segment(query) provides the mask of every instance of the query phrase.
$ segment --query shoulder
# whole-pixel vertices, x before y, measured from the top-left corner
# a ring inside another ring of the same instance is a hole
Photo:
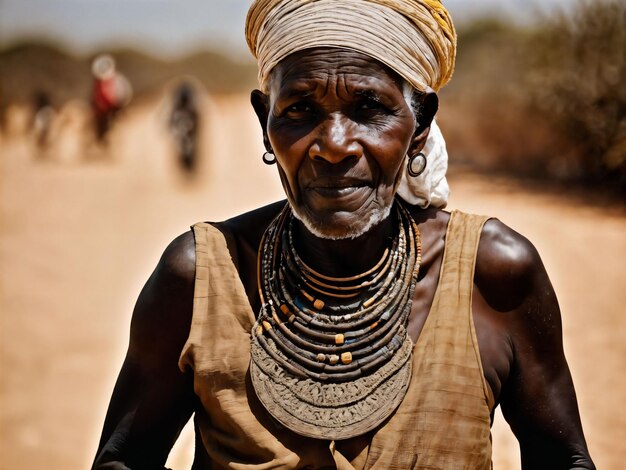
[[[195,249],[195,236],[192,229],[175,238],[165,249],[154,272],[160,277],[185,283],[194,282],[196,256]],[[237,240],[260,238],[269,224],[285,205],[285,201],[281,201],[250,211],[226,220],[209,224],[222,232],[227,237],[232,237]]]
[[[195,243],[193,231],[189,230],[175,238],[165,249],[158,263],[155,273],[158,277],[177,281],[183,283],[188,283],[193,282],[195,273]]]
[[[164,354],[170,353],[174,357],[179,353],[188,336],[193,314],[193,300],[196,265],[196,244],[193,230],[189,230],[171,241],[164,251],[152,274],[146,283],[136,303],[131,324],[131,343],[129,351],[132,357],[139,356],[147,363],[158,365]],[[226,240],[236,242],[236,253],[245,254],[244,247],[249,245],[256,252],[260,238],[268,225],[284,206],[285,202],[279,202],[212,225],[224,233]],[[152,346],[159,344],[158,350]]]
[[[545,271],[538,252],[531,242],[523,236],[496,219],[488,219],[483,228],[476,257],[475,276],[475,283],[489,304],[498,311],[510,311],[524,303],[532,293],[538,277],[545,276]]]
[[[195,275],[196,253],[196,246],[195,235],[193,229],[180,235],[171,241],[164,251],[150,280],[162,287],[166,284],[172,283],[176,285],[186,286],[193,285]],[[285,201],[280,201],[220,222],[209,224],[221,231],[227,239],[233,237],[238,243],[243,239],[253,239],[260,238],[269,224],[285,205]]]
[[[238,233],[246,233],[252,230],[263,228],[264,229],[281,211],[287,203],[286,200],[282,200],[244,213],[217,224],[220,228],[225,227]]]
[[[238,245],[248,245],[256,252],[259,243],[265,231],[275,217],[279,214],[286,204],[285,199],[277,202],[267,205],[215,224],[214,225],[227,236],[232,236],[236,241]]]
[[[405,208],[409,211],[413,219],[418,225],[423,236],[428,237],[444,240],[451,214],[445,210],[428,207],[430,208],[423,209],[418,206],[416,206],[405,204]]]
[[[192,232],[188,231],[174,239],[164,251],[156,267],[143,288],[135,305],[132,318],[129,351],[129,358],[146,367],[159,369],[165,358],[176,359],[188,336],[193,310],[193,296],[195,273],[195,246]],[[158,348],[153,347],[158,344]]]

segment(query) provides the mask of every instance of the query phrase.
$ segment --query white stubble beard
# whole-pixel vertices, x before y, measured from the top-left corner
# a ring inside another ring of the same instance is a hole
[[[348,227],[345,233],[341,234],[332,234],[327,232],[321,227],[309,218],[308,214],[302,212],[289,200],[295,218],[304,224],[307,230],[317,237],[322,239],[333,240],[355,239],[363,235],[387,218],[390,214],[394,199],[385,207],[378,206],[372,211],[367,219],[364,223],[356,225],[353,224]]]

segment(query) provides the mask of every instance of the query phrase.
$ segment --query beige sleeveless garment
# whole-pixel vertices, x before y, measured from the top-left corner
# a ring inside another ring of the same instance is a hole
[[[412,380],[406,397],[395,413],[374,432],[370,442],[351,462],[340,453],[341,444],[299,436],[275,421],[257,400],[248,373],[250,354],[250,332],[255,318],[222,233],[210,224],[200,223],[193,227],[196,244],[196,273],[193,316],[190,335],[181,355],[179,365],[181,369],[191,368],[194,373],[194,387],[203,407],[195,413],[196,429],[212,462],[212,469],[239,469],[243,470],[336,468],[340,470],[402,470],[406,469],[479,470],[491,468],[491,451],[489,390],[484,378],[471,311],[471,299],[476,252],[485,217],[473,216],[454,211],[449,222],[439,282],[431,310],[414,349]]]

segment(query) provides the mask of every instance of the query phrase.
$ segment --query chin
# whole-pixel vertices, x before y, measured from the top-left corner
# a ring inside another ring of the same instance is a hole
[[[330,220],[320,220],[312,216],[305,210],[296,205],[291,204],[292,210],[295,218],[302,222],[305,227],[314,235],[319,238],[331,240],[337,240],[354,239],[366,234],[370,230],[388,217],[391,211],[392,204],[381,206],[376,205],[363,217],[355,217],[353,213],[345,217],[337,215],[329,217]]]

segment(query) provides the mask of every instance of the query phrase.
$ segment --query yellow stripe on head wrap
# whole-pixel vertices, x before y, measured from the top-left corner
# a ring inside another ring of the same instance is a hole
[[[437,91],[449,81],[453,73],[456,53],[456,34],[450,16],[440,0],[256,0],[250,8],[246,22],[246,38],[252,54],[257,58],[259,69],[259,82],[263,91],[267,92],[267,83],[271,70],[284,58],[297,51],[317,47],[335,47],[353,50],[363,53],[389,66],[418,90],[423,91],[428,87]]]

